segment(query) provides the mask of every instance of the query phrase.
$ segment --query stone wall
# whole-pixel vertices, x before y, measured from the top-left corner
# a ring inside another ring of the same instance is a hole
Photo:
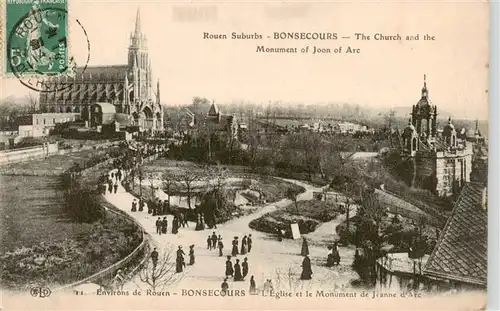
[[[42,157],[46,157],[51,155],[58,154],[59,151],[57,143],[50,144],[46,143],[46,144],[38,146],[32,147],[9,150],[0,152],[0,165],[15,163],[26,161]]]

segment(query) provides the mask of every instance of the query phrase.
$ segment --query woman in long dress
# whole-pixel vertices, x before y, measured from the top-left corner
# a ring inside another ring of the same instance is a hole
[[[250,281],[250,287],[249,291],[251,295],[253,295],[257,294],[256,285],[254,278],[254,277],[252,274]]]
[[[177,216],[174,216],[172,224],[172,234],[177,234],[178,232],[178,220]]]
[[[189,254],[190,260],[189,265],[194,265],[195,261],[194,246],[195,245],[191,245],[190,248]]]
[[[241,272],[241,268],[239,263],[239,259],[236,259],[236,262],[234,266],[234,281],[243,281],[243,278]]]
[[[309,251],[307,239],[306,241],[305,236],[303,239],[301,251],[301,255],[304,256],[309,255]]]
[[[249,271],[248,261],[247,257],[245,257],[243,262],[242,265],[243,274],[242,277],[244,279],[248,273]]]
[[[231,260],[231,256],[227,256],[226,266],[225,273],[226,277],[233,276],[234,274],[233,266]]]
[[[241,255],[245,255],[247,252],[247,236],[245,235],[242,240],[241,253]]]
[[[232,242],[233,247],[232,248],[232,256],[237,256],[239,254],[238,247],[238,237],[234,237],[233,241]]]
[[[309,258],[306,254],[302,263],[302,267],[301,280],[310,280],[312,276],[313,273],[311,267],[311,263]]]
[[[223,255],[223,251],[224,245],[221,237],[219,235],[218,241],[219,257],[222,257]]]
[[[183,250],[182,251],[182,246],[179,246],[178,251],[177,249],[176,264],[176,273],[179,273],[183,271],[183,267],[185,266],[184,257],[185,254]]]

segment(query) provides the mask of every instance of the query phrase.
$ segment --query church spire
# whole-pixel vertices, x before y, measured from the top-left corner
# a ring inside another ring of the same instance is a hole
[[[135,27],[134,36],[138,38],[142,36],[141,29],[140,12],[140,6],[137,10],[136,16]]]
[[[426,83],[426,74],[424,74],[424,82],[422,90],[422,98],[427,98],[428,96],[428,91]]]
[[[158,77],[157,83],[157,87],[156,96],[157,104],[160,104],[160,81]]]

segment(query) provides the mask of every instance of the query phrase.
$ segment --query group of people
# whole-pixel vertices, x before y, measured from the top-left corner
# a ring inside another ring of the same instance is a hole
[[[167,216],[164,216],[163,219],[159,216],[155,223],[156,229],[157,234],[161,235],[162,234],[167,234],[168,230],[168,221]],[[173,234],[177,234],[178,230],[181,226],[183,222],[179,216],[180,215],[174,215],[172,222],[172,228],[171,233]]]
[[[249,269],[248,259],[249,258],[245,257],[242,264],[240,266],[240,260],[236,258],[236,262],[233,267],[233,265],[231,260],[231,256],[227,256],[226,266],[225,273],[226,279],[229,277],[233,277],[235,282],[236,281],[244,281],[245,277],[248,275]]]
[[[118,169],[115,171],[105,175],[104,180],[105,178],[104,183],[99,185],[100,189],[98,189],[101,194],[106,195],[109,191],[109,194],[116,194],[118,189],[119,183],[122,179],[122,169]]]
[[[241,250],[239,250],[239,241],[237,236],[235,236],[232,242],[232,253],[231,251],[232,256],[236,256],[240,254],[244,255],[251,252],[253,240],[252,242],[252,236],[250,233],[247,237],[245,234],[242,240]]]
[[[185,260],[184,258],[185,254],[182,248],[182,246],[178,246],[178,249],[176,253],[176,273],[181,273],[186,266]],[[190,245],[189,248],[189,261],[188,265],[193,265],[195,264],[195,260],[194,245]]]
[[[209,250],[213,250],[218,249],[219,251],[219,257],[222,257],[223,255],[223,250],[224,246],[222,237],[220,236],[222,235],[217,235],[214,230],[214,233],[213,231],[212,235],[208,235],[207,242],[207,249]]]

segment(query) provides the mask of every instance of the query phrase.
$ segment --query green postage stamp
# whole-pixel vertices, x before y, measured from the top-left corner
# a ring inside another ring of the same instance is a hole
[[[5,71],[19,77],[26,74],[42,74],[51,75],[65,72],[68,67],[68,46],[67,42],[68,26],[68,5],[67,0],[6,0],[5,17],[6,31],[5,35],[6,45]]]

